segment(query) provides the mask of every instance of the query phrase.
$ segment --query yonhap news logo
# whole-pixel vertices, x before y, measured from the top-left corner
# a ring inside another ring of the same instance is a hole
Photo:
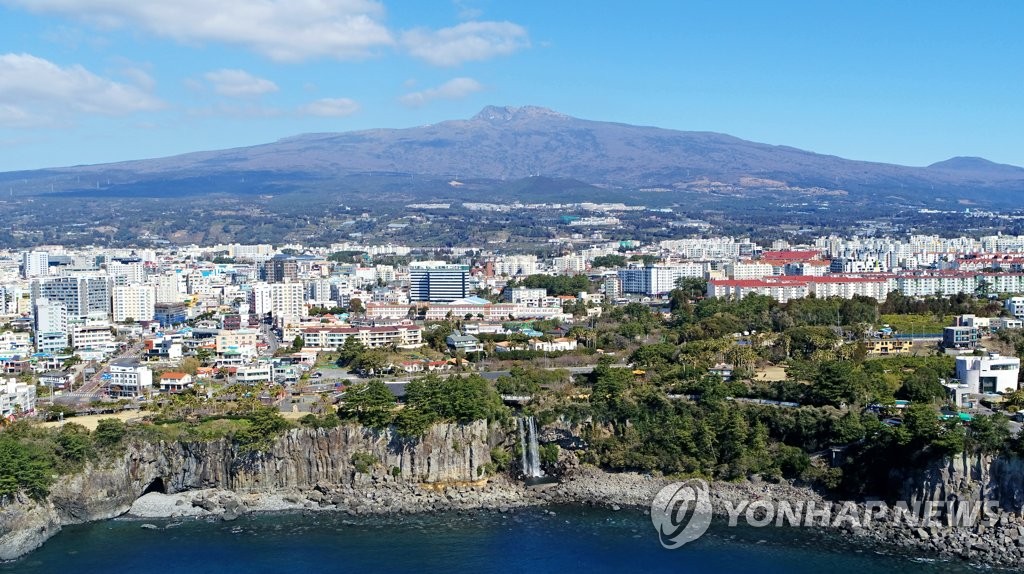
[[[997,520],[1002,515],[998,500],[927,500],[897,501],[891,504],[877,500],[862,501],[792,500],[764,498],[748,499],[727,497],[719,498],[722,526],[735,527],[741,523],[750,527],[786,527],[870,528],[880,525],[900,528],[925,529],[933,527],[973,529],[982,519]],[[682,482],[674,482],[661,489],[651,503],[651,519],[663,548],[676,549],[699,538],[707,532],[712,521],[713,511],[708,483],[698,478]]]
[[[704,480],[692,479],[687,481],[673,483],[660,490],[651,503],[651,520],[658,533],[660,542],[665,549],[676,549],[701,537],[709,528],[712,518],[712,504],[708,485]]]

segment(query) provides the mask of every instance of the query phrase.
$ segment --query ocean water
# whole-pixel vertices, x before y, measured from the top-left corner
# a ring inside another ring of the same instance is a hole
[[[518,510],[505,514],[488,511],[470,513],[366,518],[326,512],[249,515],[230,523],[213,520],[114,520],[68,527],[36,551],[15,562],[0,564],[0,573],[146,574],[385,573],[520,572],[534,574],[663,572],[789,574],[962,573],[978,570],[961,561],[941,562],[922,556],[883,555],[882,549],[854,545],[836,534],[800,528],[732,528],[716,522],[701,539],[675,550],[663,549],[647,516],[638,510],[613,511],[584,507],[551,507],[552,515],[545,509]],[[143,524],[155,524],[159,529],[142,528]]]

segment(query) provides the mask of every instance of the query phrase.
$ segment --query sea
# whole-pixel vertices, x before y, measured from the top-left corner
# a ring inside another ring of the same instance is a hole
[[[611,510],[580,506],[555,506],[499,512],[484,511],[387,517],[353,517],[343,513],[319,512],[247,515],[230,522],[211,519],[117,519],[67,527],[40,548],[17,561],[0,564],[0,573],[148,574],[385,573],[521,572],[530,574],[583,572],[616,574],[673,572],[752,574],[810,574],[953,573],[974,572],[980,569],[960,560],[940,561],[926,555],[908,555],[885,548],[858,544],[832,531],[795,527],[730,527],[724,522],[715,522],[702,538],[674,550],[663,549],[648,516],[638,509]]]

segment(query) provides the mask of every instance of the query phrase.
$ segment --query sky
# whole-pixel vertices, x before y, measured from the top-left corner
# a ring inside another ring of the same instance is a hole
[[[922,166],[962,154],[1024,166],[1024,2],[1009,0],[978,2],[926,1],[649,0],[641,2],[602,0],[83,0],[0,0],[0,171],[110,162],[259,144],[302,133],[409,127],[471,117],[486,105],[538,105],[580,118],[729,134],[746,139],[863,160]]]

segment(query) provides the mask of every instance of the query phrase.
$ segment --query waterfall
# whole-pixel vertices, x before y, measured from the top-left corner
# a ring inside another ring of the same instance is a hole
[[[539,477],[543,476],[543,472],[541,468],[539,457],[539,450],[535,417],[528,417],[529,427],[529,448],[531,477]]]
[[[519,432],[521,451],[521,466],[523,473],[526,478],[538,478],[544,476],[541,467],[539,456],[539,448],[537,435],[536,422],[534,416],[525,417],[525,424],[523,418],[516,419]]]
[[[529,472],[527,464],[528,459],[526,433],[524,426],[523,419],[521,418],[517,418],[517,424],[520,442],[521,466],[524,475],[529,476]]]

